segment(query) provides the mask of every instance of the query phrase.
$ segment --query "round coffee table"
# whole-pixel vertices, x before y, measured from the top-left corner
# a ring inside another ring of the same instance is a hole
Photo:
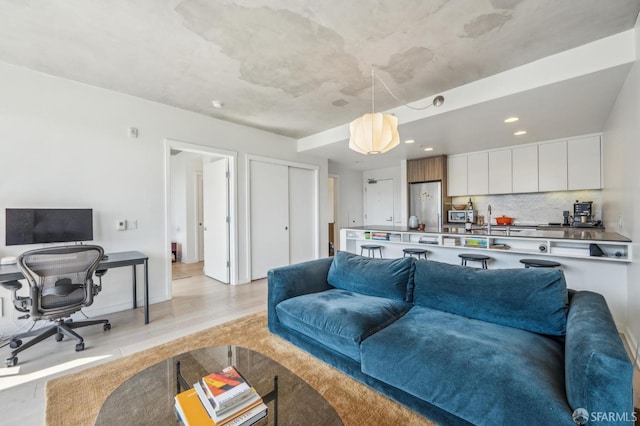
[[[233,364],[263,398],[268,408],[268,416],[256,424],[263,425],[344,425],[334,409],[317,391],[296,375],[275,361],[253,350],[236,346],[216,346],[183,353],[142,370],[116,388],[103,404],[96,420],[96,425],[132,424],[141,425],[179,424],[176,419],[174,398],[177,393],[185,390],[185,386],[191,386],[205,375]]]

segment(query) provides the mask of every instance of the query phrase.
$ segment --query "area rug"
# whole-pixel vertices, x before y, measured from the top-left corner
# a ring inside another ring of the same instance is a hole
[[[333,407],[346,425],[435,425],[428,420],[322,362],[268,331],[265,312],[249,316],[218,326],[79,372],[48,381],[45,388],[46,400],[45,417],[47,425],[93,425],[102,405],[111,392],[120,384],[142,369],[182,352],[214,345],[234,345],[247,347],[270,357],[297,375],[318,391]],[[338,387],[330,384],[341,383]],[[75,406],[81,409],[68,409]]]

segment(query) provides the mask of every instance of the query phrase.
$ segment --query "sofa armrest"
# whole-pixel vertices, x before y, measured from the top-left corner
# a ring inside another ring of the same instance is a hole
[[[620,424],[634,424],[624,420],[633,420],[633,365],[626,351],[604,297],[600,294],[587,291],[578,291],[572,296],[568,314],[565,347],[565,374],[567,399],[572,410],[583,408],[592,415],[588,424],[598,424],[597,413],[614,413]]]
[[[269,330],[275,331],[271,328],[279,323],[275,311],[275,307],[281,302],[290,298],[306,294],[314,293],[334,288],[327,283],[327,277],[333,258],[323,258],[288,266],[271,269],[268,273],[268,318]]]

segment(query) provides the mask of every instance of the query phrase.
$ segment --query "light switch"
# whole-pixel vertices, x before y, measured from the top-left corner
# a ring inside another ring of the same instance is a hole
[[[126,220],[118,220],[117,223],[117,230],[122,231],[126,230]]]

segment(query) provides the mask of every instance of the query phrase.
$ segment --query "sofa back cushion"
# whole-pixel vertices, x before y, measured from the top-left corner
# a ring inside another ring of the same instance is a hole
[[[374,259],[346,252],[340,251],[335,255],[331,266],[329,270],[327,280],[329,284],[336,288],[372,296],[385,297],[397,300],[410,301],[408,298],[411,293],[413,285],[414,259],[409,257],[396,259]]]
[[[560,336],[565,334],[568,308],[568,298],[566,284],[562,271],[549,268],[533,268],[485,270],[457,265],[429,261],[416,263],[414,297],[414,304],[473,318],[543,334]]]

